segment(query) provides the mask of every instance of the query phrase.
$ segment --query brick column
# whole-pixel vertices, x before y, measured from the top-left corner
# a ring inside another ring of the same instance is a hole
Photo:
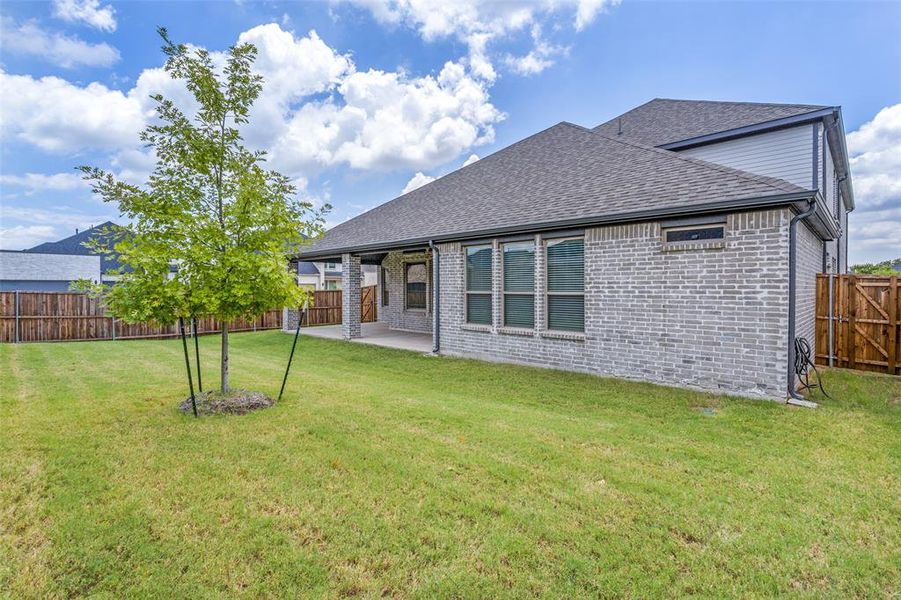
[[[342,337],[347,340],[362,337],[361,326],[361,264],[360,257],[349,254],[342,254]]]

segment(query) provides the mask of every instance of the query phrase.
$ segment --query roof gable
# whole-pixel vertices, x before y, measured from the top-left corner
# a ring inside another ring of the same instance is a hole
[[[819,111],[831,107],[816,105],[680,100],[658,98],[650,101],[594,128],[596,132],[619,137],[650,146],[660,146],[699,137]]]
[[[535,226],[660,209],[680,208],[803,191],[798,187],[778,179],[758,176],[627,141],[567,123],[560,123],[332,228],[310,247],[302,250],[301,256],[326,256],[328,252],[366,248],[389,247],[431,239],[463,238],[474,233],[498,230],[526,229]]]
[[[46,242],[23,251],[29,253],[83,255],[95,255],[96,253],[84,245],[88,241],[109,229],[111,231],[115,230],[118,226],[110,220],[102,224],[79,232],[73,235],[54,242]],[[104,272],[121,267],[115,254],[101,256],[101,261]],[[114,243],[120,239],[118,235],[109,240],[108,247],[111,251]]]

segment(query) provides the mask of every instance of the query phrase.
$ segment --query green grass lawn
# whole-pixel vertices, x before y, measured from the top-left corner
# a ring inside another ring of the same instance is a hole
[[[173,340],[0,346],[0,597],[65,597],[85,595],[169,597],[343,595],[419,597],[560,596],[716,596],[899,597],[901,586],[901,379],[832,370],[824,378],[835,399],[811,410],[563,372],[489,364],[308,338],[301,341],[285,398],[277,407],[243,416],[194,418],[175,411],[185,392],[180,342]],[[276,394],[292,338],[278,332],[233,335],[233,385]],[[218,337],[202,338],[205,383],[215,382]]]

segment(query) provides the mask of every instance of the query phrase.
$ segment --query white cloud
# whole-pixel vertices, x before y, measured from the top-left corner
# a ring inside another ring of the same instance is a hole
[[[504,116],[490,103],[485,86],[467,74],[461,65],[448,62],[436,77],[430,76],[411,78],[402,73],[373,70],[349,73],[336,89],[338,98],[307,103],[288,118],[284,135],[272,147],[272,160],[275,165],[288,171],[303,170],[312,167],[345,164],[358,169],[374,169],[431,168],[454,158],[467,148],[492,141],[494,135],[493,124]]]
[[[401,195],[405,194],[437,179],[439,177],[427,175],[421,172],[416,172],[412,178],[407,183],[403,189]],[[463,163],[460,168],[462,168],[472,164],[479,160],[479,156],[475,154],[471,154]]]
[[[576,13],[575,27],[577,31],[581,31],[593,21],[597,14],[610,5],[615,5],[619,3],[619,0],[578,0],[577,4]]]
[[[421,172],[417,172],[408,182],[402,190],[401,195],[406,194],[435,180],[437,178],[426,175]]]
[[[505,58],[505,63],[512,71],[524,76],[530,76],[540,73],[555,64],[554,57],[560,55],[567,55],[569,48],[551,44],[544,40],[539,26],[535,25],[532,29],[533,48],[526,55],[517,57],[508,54]]]
[[[415,29],[425,41],[453,37],[465,43],[469,49],[468,64],[474,74],[491,82],[497,77],[490,56],[490,46],[494,43],[554,17],[559,13],[572,13],[572,25],[578,32],[587,27],[604,8],[618,4],[620,0],[510,0],[499,2],[495,0],[457,0],[450,2],[443,0],[346,0],[368,9],[377,21],[390,25],[403,25]],[[520,63],[513,62],[513,69],[530,74],[545,69],[550,58],[539,56],[535,49],[525,56],[531,58]]]
[[[81,188],[87,188],[87,183],[78,175],[74,173],[41,174],[37,173],[27,173],[23,175],[0,175],[0,183],[8,186],[12,186],[24,188],[30,193],[41,191],[64,191],[73,190]]]
[[[0,228],[0,249],[13,250],[19,250],[31,247],[45,241],[49,241],[55,239],[55,232],[54,227],[47,225],[35,225],[27,226],[17,225],[17,226],[6,228]]]
[[[76,208],[66,205],[62,205],[44,209],[29,207],[3,206],[3,219],[13,219],[18,222],[33,225],[51,225],[65,228],[67,230],[82,229],[105,222],[116,218],[112,212],[102,213],[85,213]]]
[[[111,5],[101,5],[100,0],[53,0],[53,15],[69,22],[81,22],[98,29],[110,32],[115,31],[117,24],[115,17],[115,12]]]
[[[56,77],[33,78],[27,75],[11,75],[0,70],[0,88],[3,92],[0,102],[0,134],[3,140],[14,138],[48,151],[69,151],[87,148],[113,149],[137,143],[137,134],[145,123],[140,105],[132,98],[98,83],[91,83],[83,88]]]
[[[851,167],[856,200],[861,209],[866,210],[879,208],[892,204],[901,206],[901,103],[881,109],[874,118],[847,136],[849,154],[851,158]]]
[[[491,103],[486,84],[470,74],[461,63],[448,62],[437,75],[411,76],[403,71],[357,71],[351,56],[334,51],[313,31],[301,38],[271,23],[243,32],[238,39],[256,44],[259,50],[256,68],[264,78],[264,90],[253,109],[251,124],[243,133],[249,145],[269,151],[272,165],[290,176],[306,175],[318,169],[346,165],[359,169],[429,169],[451,160],[467,149],[494,140],[493,125],[504,117]],[[132,89],[124,93],[95,82],[82,87],[56,77],[36,78],[0,72],[0,85],[3,89],[0,135],[5,140],[13,138],[52,152],[69,152],[90,149],[111,150],[118,167],[136,177],[147,173],[153,161],[138,145],[138,133],[154,116],[150,93],[161,93],[190,114],[195,104],[183,83],[171,79],[162,68],[144,69]],[[214,60],[221,60],[221,53],[214,53]]]
[[[34,22],[27,22],[17,26],[10,19],[4,18],[0,24],[0,37],[4,51],[12,53],[36,56],[64,68],[73,68],[79,66],[104,67],[112,65],[120,59],[119,51],[106,43],[92,44],[78,38],[44,30]]]
[[[901,103],[881,109],[874,118],[846,136],[851,163],[852,180],[857,208],[850,216],[850,242],[849,253],[852,262],[868,262],[901,256]]]

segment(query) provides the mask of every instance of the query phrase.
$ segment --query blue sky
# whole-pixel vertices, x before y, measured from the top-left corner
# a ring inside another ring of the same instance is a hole
[[[381,0],[303,3],[253,2],[123,2],[96,0],[61,0],[54,2],[2,3],[0,119],[0,242],[4,248],[24,248],[118,216],[114,208],[98,202],[75,176],[72,167],[86,163],[105,167],[138,182],[153,164],[137,143],[137,132],[149,118],[147,95],[158,90],[189,106],[183,90],[164,77],[155,26],[166,26],[174,39],[221,52],[240,38],[257,43],[266,84],[247,143],[271,151],[273,165],[297,180],[305,196],[334,205],[329,222],[337,223],[396,196],[409,185],[438,176],[562,120],[593,126],[654,97],[842,105],[852,153],[858,208],[852,217],[851,261],[901,257],[901,3],[897,2],[620,2],[586,0],[432,3],[416,0]]]

